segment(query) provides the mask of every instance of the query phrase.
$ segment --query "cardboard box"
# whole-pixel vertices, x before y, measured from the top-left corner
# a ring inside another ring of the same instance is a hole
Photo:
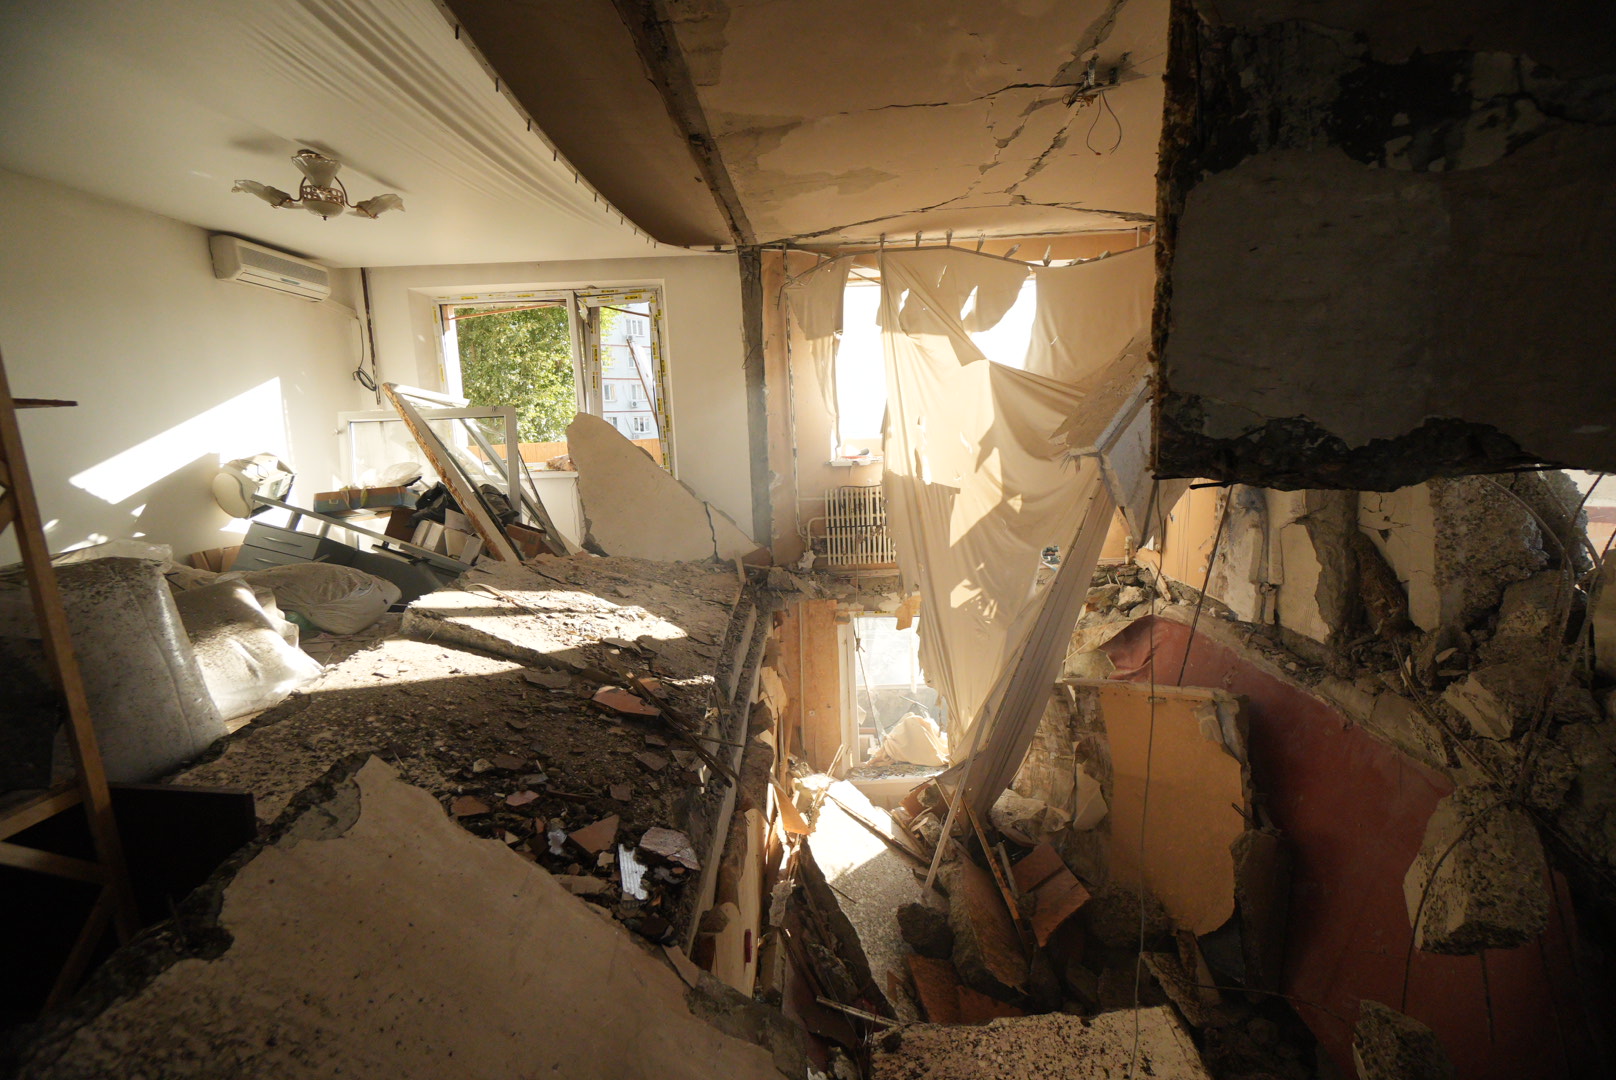
[[[414,534],[416,527],[412,520],[414,511],[411,507],[395,507],[390,510],[388,521],[383,531],[386,536],[399,540],[409,542]]]
[[[194,568],[220,573],[225,572],[231,569],[240,550],[241,545],[196,551],[187,557],[189,564]]]
[[[529,560],[540,554],[548,554],[549,550],[544,541],[544,532],[518,523],[504,525],[504,530],[508,538],[524,560]]]

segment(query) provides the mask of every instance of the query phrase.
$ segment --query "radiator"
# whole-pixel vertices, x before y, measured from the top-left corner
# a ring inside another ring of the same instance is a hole
[[[888,532],[884,491],[880,485],[867,486],[845,486],[830,490],[826,497],[826,554],[828,565],[835,567],[869,567],[894,565],[896,561],[895,552]]]

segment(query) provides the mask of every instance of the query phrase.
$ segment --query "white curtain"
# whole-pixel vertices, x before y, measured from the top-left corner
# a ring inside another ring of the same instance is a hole
[[[806,345],[825,405],[835,426],[838,422],[839,409],[836,388],[836,357],[842,335],[844,298],[850,263],[848,258],[840,257],[824,261],[802,274],[787,281],[784,292],[790,312]]]
[[[1029,271],[1021,264],[947,248],[884,253],[881,313],[888,393],[884,454],[888,518],[904,583],[922,595],[921,651],[927,675],[949,702],[953,747],[985,746],[993,725],[976,738],[972,728],[997,712],[1040,715],[1068,637],[1111,516],[1117,476],[1108,476],[1107,454],[1143,406],[1145,330],[1154,268],[1147,251],[1062,269],[1045,296],[1042,269],[1028,371],[988,361],[968,335],[991,328],[1014,303]],[[1053,544],[1063,548],[1062,589],[1038,588],[1040,552]],[[1077,314],[1061,309],[1076,293],[1083,297]],[[1044,597],[1060,595],[1058,609],[1042,610]]]

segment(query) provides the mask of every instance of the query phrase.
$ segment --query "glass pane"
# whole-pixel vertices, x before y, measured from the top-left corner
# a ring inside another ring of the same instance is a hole
[[[571,336],[564,302],[554,301],[536,305],[474,306],[453,308],[449,315],[454,321],[460,361],[462,395],[476,406],[515,406],[523,458],[534,468],[568,467],[568,462],[558,460],[566,455],[565,430],[579,409]],[[489,441],[497,445],[503,442],[502,431]]]
[[[352,453],[352,483],[362,486],[378,486],[385,483],[396,483],[403,473],[411,471],[408,466],[412,465],[425,479],[428,485],[436,481],[437,477],[402,421],[395,418],[375,421],[352,421],[349,427]]]
[[[599,337],[601,372],[602,416],[622,434],[641,447],[661,464],[661,454],[656,375],[652,352],[652,312],[649,300],[633,301],[615,300],[599,305]]]

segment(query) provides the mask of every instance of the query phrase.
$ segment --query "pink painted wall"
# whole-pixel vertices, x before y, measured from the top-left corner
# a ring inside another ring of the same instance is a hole
[[[1557,903],[1548,931],[1537,943],[1485,953],[1486,983],[1480,957],[1415,953],[1403,1007],[1404,966],[1412,934],[1401,887],[1433,807],[1452,788],[1447,779],[1418,766],[1352,723],[1337,709],[1248,663],[1223,646],[1197,635],[1183,684],[1225,689],[1245,699],[1254,787],[1293,848],[1295,859],[1284,992],[1309,1003],[1294,1005],[1344,1075],[1353,1076],[1350,1028],[1331,1013],[1355,1022],[1361,998],[1404,1010],[1434,1029],[1463,1080],[1544,1080],[1611,1075],[1612,988],[1587,984],[1589,958],[1574,966],[1568,940],[1574,937],[1574,922],[1563,883],[1554,892]],[[1153,646],[1157,679],[1176,683],[1189,632],[1182,624],[1146,617],[1104,646],[1119,670],[1113,677],[1147,681]]]

